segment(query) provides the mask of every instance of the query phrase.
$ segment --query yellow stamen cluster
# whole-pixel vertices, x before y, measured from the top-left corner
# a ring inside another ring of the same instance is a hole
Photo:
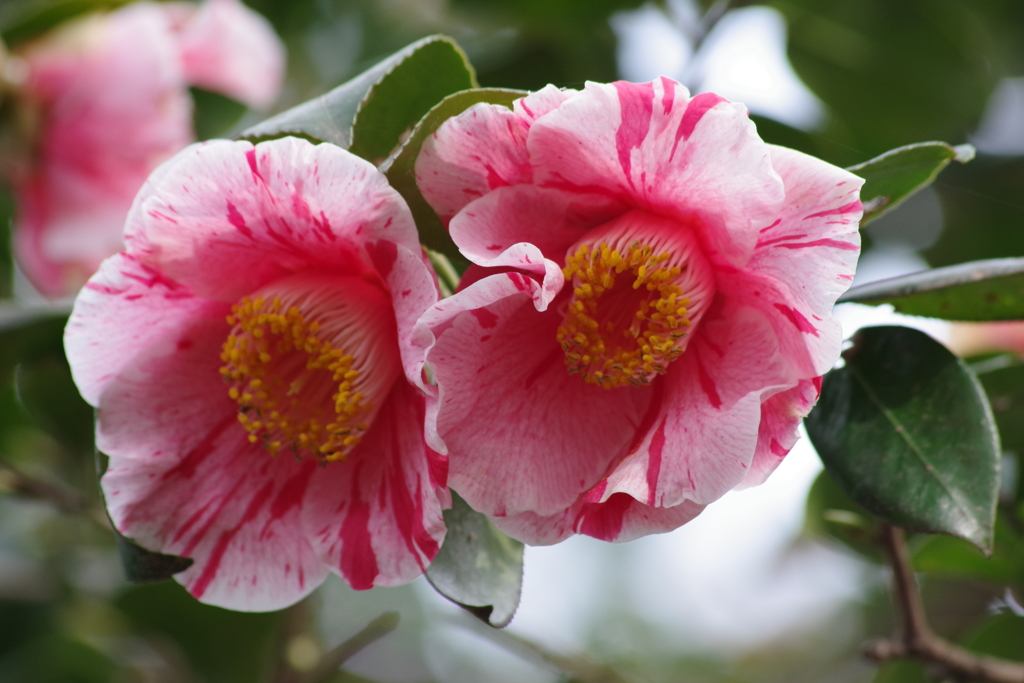
[[[368,426],[355,421],[371,407],[352,386],[360,373],[352,368],[354,358],[316,336],[320,326],[316,321],[308,322],[296,306],[284,310],[279,297],[269,301],[259,295],[254,299],[246,297],[233,307],[227,322],[234,326],[222,348],[220,374],[230,386],[229,394],[239,405],[238,420],[248,433],[250,443],[261,443],[272,456],[288,449],[298,457],[306,455],[326,461],[343,460]],[[326,392],[321,396],[310,395],[309,387],[322,386],[329,376],[334,389],[331,406],[326,405]],[[286,358],[291,354],[302,354],[299,359]]]
[[[680,268],[666,263],[672,256],[667,252],[655,255],[650,246],[634,241],[624,254],[602,242],[596,249],[583,244],[567,260],[563,272],[567,281],[572,277],[574,285],[573,296],[557,335],[570,373],[581,373],[584,381],[609,389],[627,385],[640,386],[648,384],[654,375],[664,373],[669,363],[682,355],[682,341],[690,324],[687,307],[690,302],[679,286],[671,281],[682,272]],[[638,291],[639,301],[634,314],[627,324],[607,319],[601,312],[601,298],[615,288],[617,277],[628,270],[632,274],[632,290],[644,289],[648,294]]]

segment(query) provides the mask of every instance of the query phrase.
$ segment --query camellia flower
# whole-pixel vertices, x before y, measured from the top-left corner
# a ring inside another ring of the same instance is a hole
[[[429,310],[422,321],[437,393],[427,414],[433,448],[449,452],[450,486],[511,535],[532,544],[554,543],[575,532],[618,541],[678,527],[734,487],[762,483],[794,445],[799,421],[816,402],[821,377],[838,359],[842,330],[830,314],[834,301],[850,284],[859,250],[860,178],[817,159],[760,141],[744,107],[709,93],[691,97],[680,84],[664,77],[649,84],[589,84],[580,92],[550,87],[517,101],[513,109],[481,104],[446,122],[424,146],[416,168],[418,184],[471,265],[457,294]]]
[[[221,91],[254,106],[266,106],[281,86],[284,48],[263,19],[234,0],[214,0],[199,7],[190,3],[137,3],[106,14],[91,14],[68,23],[12,52],[22,74],[12,93],[27,144],[3,170],[15,189],[18,208],[13,241],[18,261],[32,283],[46,296],[56,297],[76,291],[105,258],[121,249],[121,230],[133,197],[155,167],[194,140],[189,82]],[[248,31],[244,40],[236,36],[243,29]]]
[[[111,518],[120,531],[146,548],[195,559],[178,578],[199,600],[235,609],[268,610],[291,604],[316,587],[331,569],[358,589],[406,582],[419,575],[434,556],[444,535],[441,506],[448,503],[444,459],[424,446],[422,392],[407,381],[403,367],[418,372],[423,360],[408,343],[416,319],[437,300],[437,287],[418,243],[416,228],[406,204],[372,165],[337,147],[289,138],[260,143],[217,141],[190,147],[156,170],[135,200],[125,228],[126,250],[106,260],[79,295],[66,331],[66,350],[76,383],[87,401],[98,408],[97,447],[111,457],[102,484]]]

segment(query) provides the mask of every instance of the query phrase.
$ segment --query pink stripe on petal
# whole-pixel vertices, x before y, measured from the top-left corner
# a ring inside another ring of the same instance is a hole
[[[809,242],[797,243],[780,243],[775,246],[790,249],[799,249],[822,246],[840,249],[850,251],[859,251],[861,246],[848,242],[826,238]]]
[[[863,206],[859,199],[838,208],[823,211],[805,216],[806,219],[851,213],[863,210]]]
[[[636,84],[620,81],[613,84],[617,91],[621,109],[621,122],[616,131],[616,147],[620,166],[627,181],[633,184],[631,170],[631,152],[639,148],[648,134],[653,110],[654,90],[652,84]]]
[[[699,122],[703,117],[705,113],[719,103],[727,100],[712,93],[702,93],[691,99],[676,131],[674,143],[670,158],[674,158],[680,140],[688,140]]]
[[[657,488],[658,480],[661,468],[663,451],[665,444],[665,419],[664,417],[652,436],[650,445],[648,450],[649,456],[647,474],[648,495],[647,504],[654,505]]]
[[[775,303],[774,307],[785,315],[799,331],[810,334],[814,336],[818,336],[819,332],[802,313],[795,309],[783,304]]]
[[[675,94],[675,86],[678,84],[673,80],[664,76],[660,78],[663,90],[662,103],[662,113],[667,116],[671,113],[674,104]]]
[[[630,504],[637,502],[627,494],[621,493],[614,493],[605,503],[595,504],[587,503],[582,506],[574,526],[576,532],[602,540],[609,541],[615,540],[621,533],[625,516]]]
[[[345,521],[338,533],[343,542],[339,569],[354,590],[367,590],[373,587],[379,571],[369,532],[370,506],[360,498],[358,486],[359,477],[358,468],[352,477],[352,486],[345,509]]]

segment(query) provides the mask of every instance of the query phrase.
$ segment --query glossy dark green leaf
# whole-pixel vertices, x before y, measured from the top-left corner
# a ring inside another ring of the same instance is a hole
[[[446,96],[476,86],[475,75],[464,53],[451,39],[441,36],[432,36],[414,43],[326,94],[292,108],[244,131],[239,137],[255,141],[293,135],[338,145],[376,163],[388,155],[399,143],[403,134],[413,127],[431,108]]]
[[[999,481],[1000,447],[992,414],[980,384],[963,362],[923,332],[910,328],[892,326],[861,329],[852,339],[852,346],[842,354],[845,364],[825,375],[820,400],[806,421],[807,431],[829,474],[851,499],[887,522],[914,531],[949,534],[969,540],[988,554],[991,548]]]
[[[907,196],[931,183],[943,168],[959,155],[962,162],[973,158],[973,148],[967,145],[956,148],[941,142],[925,142],[897,148],[866,162],[850,167],[849,171],[865,179],[865,183],[861,191],[861,200],[864,205],[863,225],[899,205]]]
[[[453,507],[443,513],[448,532],[443,544],[426,573],[427,579],[438,592],[492,626],[503,627],[510,622],[518,606],[521,590],[523,571],[523,544],[510,538],[499,530],[483,515],[473,510],[453,491]]]
[[[382,164],[382,169],[386,174],[391,184],[405,199],[413,213],[420,235],[420,241],[429,248],[439,252],[455,260],[463,260],[440,220],[419,191],[415,178],[415,163],[424,141],[448,119],[461,113],[475,104],[486,103],[511,107],[513,101],[528,94],[522,91],[490,88],[468,90],[450,95],[435,106],[421,119],[399,151]]]
[[[962,321],[1024,320],[1024,258],[1009,258],[965,263],[882,280],[853,288],[840,298],[838,302],[852,302],[868,304],[892,304],[897,312],[914,315]]]

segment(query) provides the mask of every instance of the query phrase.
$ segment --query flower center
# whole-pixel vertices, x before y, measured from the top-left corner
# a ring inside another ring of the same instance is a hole
[[[572,280],[573,292],[557,334],[570,374],[579,374],[584,381],[608,389],[649,384],[656,375],[666,373],[668,365],[684,352],[691,330],[703,312],[714,291],[712,271],[690,231],[679,225],[643,212],[635,211],[592,231],[579,243],[569,250],[563,272],[567,281]]]
[[[344,460],[368,428],[401,369],[390,297],[378,287],[356,276],[300,275],[287,277],[239,301],[226,319],[233,327],[222,347],[220,373],[229,386],[228,393],[239,405],[238,419],[252,444],[260,443],[271,455],[290,450],[297,458],[310,457],[326,461]]]

